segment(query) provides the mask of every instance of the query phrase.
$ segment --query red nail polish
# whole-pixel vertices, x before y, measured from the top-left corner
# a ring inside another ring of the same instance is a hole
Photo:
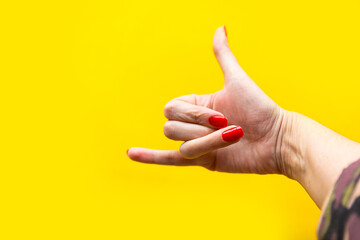
[[[243,137],[244,135],[244,133],[241,127],[239,126],[235,127],[234,127],[223,132],[222,135],[223,140],[227,142],[232,142],[237,140]]]
[[[214,116],[213,116],[209,118],[209,123],[214,126],[219,128],[226,127],[228,123],[227,119],[225,117],[218,115]]]
[[[128,153],[129,149],[128,148],[126,154],[128,157]]]
[[[224,29],[226,37],[227,37],[227,31],[225,26],[224,24]]]

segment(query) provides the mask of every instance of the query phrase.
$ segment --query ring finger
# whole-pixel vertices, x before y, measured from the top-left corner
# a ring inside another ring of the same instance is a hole
[[[171,120],[170,120],[165,123],[164,128],[164,135],[170,139],[175,140],[186,141],[195,139],[201,137],[205,136],[215,131],[214,129],[201,125],[196,124],[177,121]]]

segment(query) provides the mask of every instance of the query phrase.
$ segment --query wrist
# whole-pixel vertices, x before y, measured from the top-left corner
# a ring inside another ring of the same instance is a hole
[[[325,127],[319,123],[307,117],[297,113],[280,109],[278,129],[278,136],[276,141],[275,156],[278,171],[286,176],[299,182],[306,190],[317,205],[321,208],[343,168],[360,157],[360,144],[350,140]]]
[[[278,135],[276,141],[275,154],[275,158],[278,169],[280,173],[292,179],[296,180],[300,183],[305,171],[305,161],[304,159],[305,147],[302,143],[301,136],[299,128],[299,122],[300,114],[293,112],[280,108],[279,114]]]

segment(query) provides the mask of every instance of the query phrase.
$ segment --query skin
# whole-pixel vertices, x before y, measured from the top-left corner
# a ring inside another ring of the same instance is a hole
[[[225,81],[224,88],[215,93],[207,95],[188,95],[171,100],[165,107],[164,113],[169,120],[164,127],[164,133],[169,139],[184,141],[179,150],[156,150],[141,148],[130,148],[127,155],[132,159],[139,162],[182,166],[199,165],[210,170],[235,173],[248,173],[267,174],[271,173],[282,174],[299,182],[318,206],[322,208],[336,180],[343,168],[360,157],[360,144],[350,140],[338,134],[316,122],[300,114],[285,110],[272,101],[249,77],[240,66],[229,47],[224,26],[216,30],[213,42],[213,49],[217,60],[223,72]],[[222,139],[222,133],[234,126],[241,126],[245,134],[243,138],[228,143]],[[209,122],[209,118],[216,115],[226,116],[229,126],[221,129],[212,126]]]

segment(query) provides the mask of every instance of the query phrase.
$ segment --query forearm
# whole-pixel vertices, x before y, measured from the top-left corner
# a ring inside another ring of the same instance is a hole
[[[298,113],[281,110],[282,122],[277,143],[277,158],[282,171],[285,175],[298,181],[307,191],[318,207],[322,209],[326,199],[342,170],[350,164],[360,158],[360,144],[346,138],[313,120]]]

